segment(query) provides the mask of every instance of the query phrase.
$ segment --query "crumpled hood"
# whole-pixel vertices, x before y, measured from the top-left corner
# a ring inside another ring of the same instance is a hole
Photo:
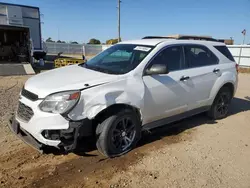
[[[30,78],[25,84],[25,89],[33,93],[38,94],[39,98],[43,98],[50,94],[62,91],[73,90],[77,90],[95,86],[96,85],[107,83],[118,79],[120,77],[117,75],[113,75],[99,72],[84,68],[77,65],[72,65],[65,67],[56,69],[49,71],[44,72]]]

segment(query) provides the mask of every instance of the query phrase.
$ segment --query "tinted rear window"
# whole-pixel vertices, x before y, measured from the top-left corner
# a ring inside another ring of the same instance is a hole
[[[213,46],[219,51],[226,57],[230,60],[233,61],[235,61],[232,55],[226,46]]]
[[[218,64],[218,59],[209,49],[204,46],[198,45],[186,45],[188,46],[184,46],[185,57],[187,65],[190,68],[194,68],[198,67],[207,66]]]

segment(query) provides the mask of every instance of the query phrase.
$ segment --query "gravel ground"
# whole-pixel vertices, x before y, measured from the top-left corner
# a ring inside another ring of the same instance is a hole
[[[149,133],[144,133],[142,140],[137,148],[126,155],[115,159],[107,159],[94,150],[87,153],[82,153],[63,155],[55,155],[51,154],[43,155],[34,150],[15,137],[9,130],[7,126],[8,120],[16,107],[18,99],[18,93],[29,76],[11,77],[0,77],[0,179],[0,187],[139,187],[212,187],[231,187],[235,188],[250,187],[250,104],[250,75],[246,74],[240,74],[238,91],[232,102],[229,117],[223,120],[217,121],[211,121],[203,114],[192,117],[171,125],[156,129]]]

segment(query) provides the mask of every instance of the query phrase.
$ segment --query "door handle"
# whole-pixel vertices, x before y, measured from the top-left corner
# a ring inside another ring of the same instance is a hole
[[[187,76],[182,76],[180,79],[180,81],[185,81],[189,79],[191,77]]]
[[[213,71],[214,73],[218,73],[220,70],[221,69],[216,69],[216,67]]]

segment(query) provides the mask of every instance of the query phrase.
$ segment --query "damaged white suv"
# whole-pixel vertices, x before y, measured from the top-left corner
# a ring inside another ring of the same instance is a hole
[[[237,65],[225,44],[212,40],[208,41],[198,40],[170,39],[162,37],[147,37],[141,40],[122,42],[107,49],[84,64],[69,66],[45,72],[30,78],[25,84],[20,94],[18,109],[11,121],[10,129],[27,143],[42,151],[48,146],[57,148],[68,152],[73,151],[81,144],[79,138],[96,135],[96,146],[103,155],[110,157],[120,156],[132,149],[140,138],[142,130],[164,125],[177,120],[203,112],[207,112],[209,116],[215,119],[225,118],[228,112],[228,107],[237,87]]]

